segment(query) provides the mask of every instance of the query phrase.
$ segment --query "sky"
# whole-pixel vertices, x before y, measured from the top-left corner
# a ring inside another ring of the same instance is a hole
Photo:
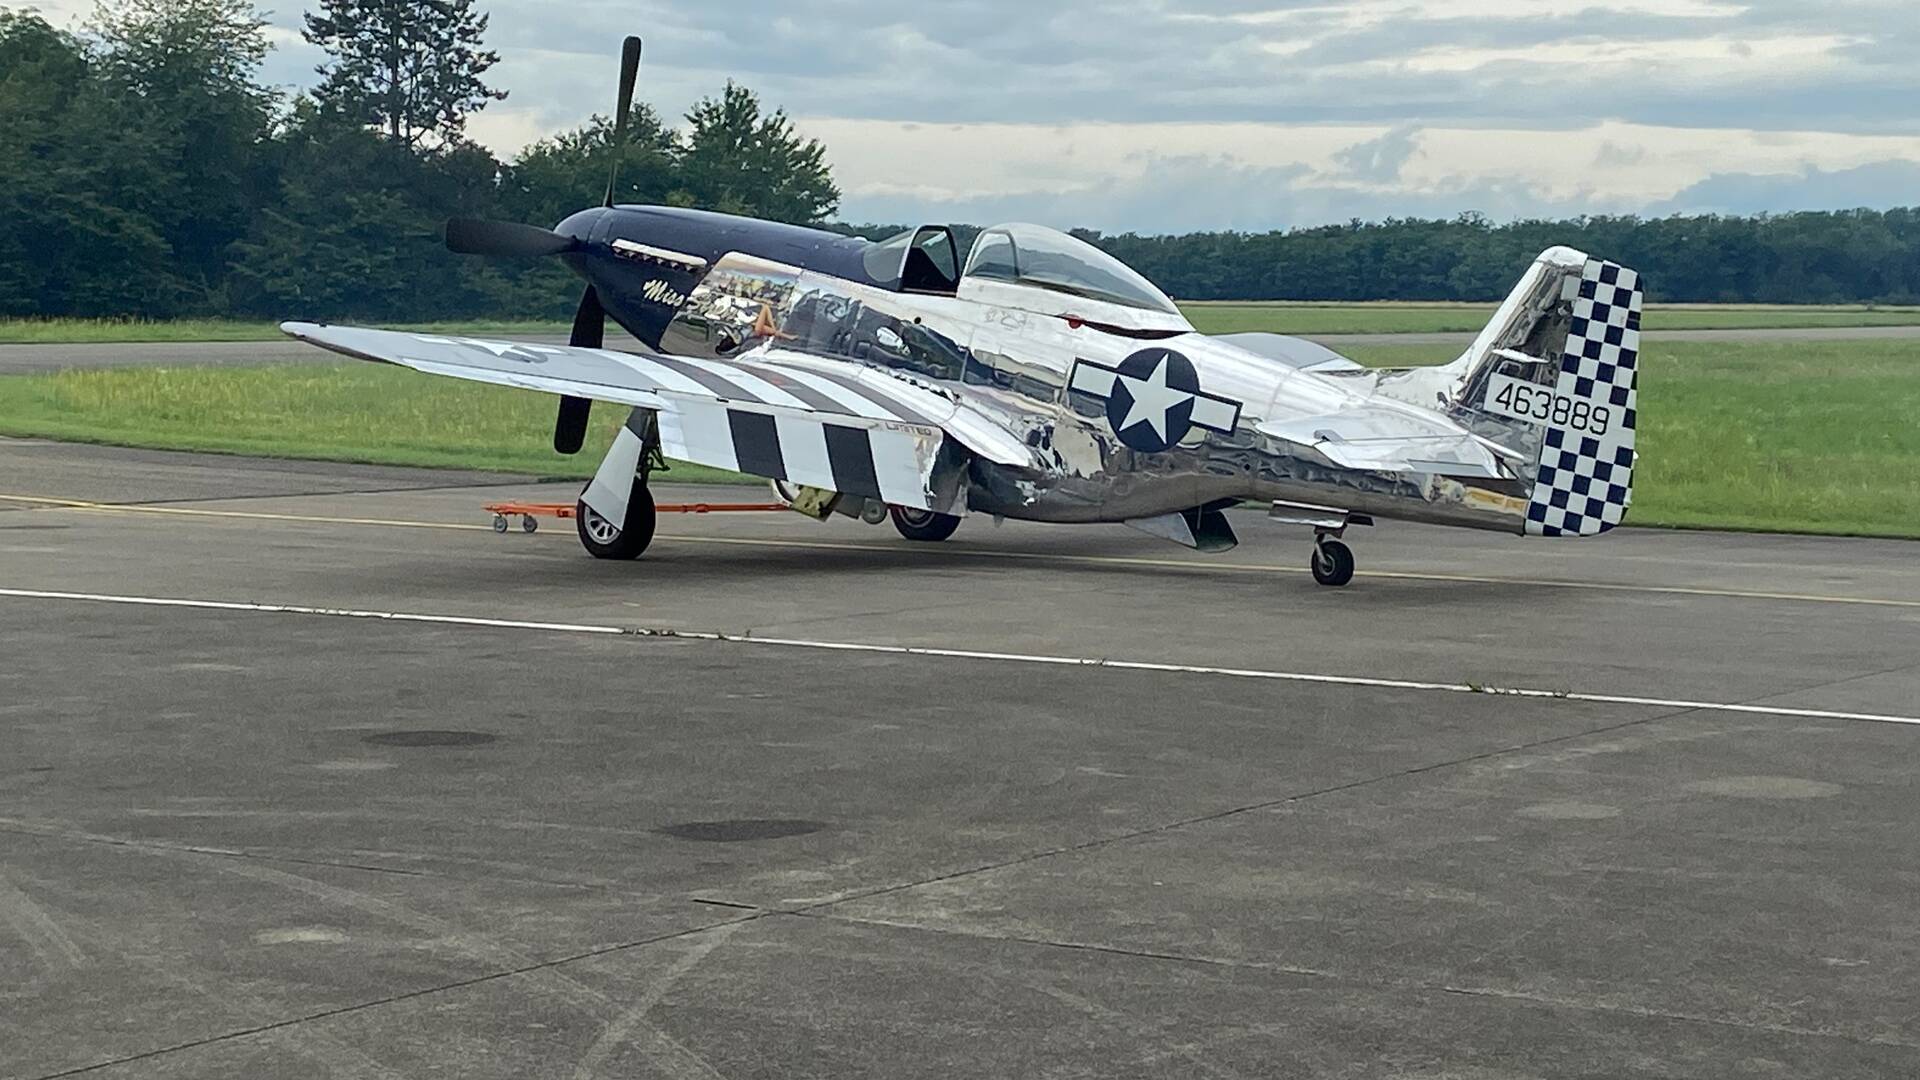
[[[503,55],[490,80],[511,95],[473,119],[468,133],[501,155],[613,107],[620,37],[635,32],[647,39],[638,95],[671,118],[735,78],[826,145],[848,222],[1021,221],[1144,233],[1280,228],[1360,219],[1481,213],[1497,219],[1603,213],[1749,212],[1920,205],[1920,3],[1910,0],[1314,0],[783,0],[548,0],[492,0],[488,44]],[[267,3],[275,46],[264,76],[289,88],[311,85],[320,55],[299,37],[299,8]],[[56,23],[91,9],[91,0],[40,2]]]

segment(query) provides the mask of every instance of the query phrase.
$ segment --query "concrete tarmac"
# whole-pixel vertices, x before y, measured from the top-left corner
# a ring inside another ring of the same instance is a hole
[[[506,478],[0,442],[0,1076],[789,1076],[1888,1077],[1920,1074],[1920,787],[1920,547],[1911,543],[1633,530],[1562,544],[1389,524],[1353,535],[1361,575],[1344,591],[1311,583],[1305,534],[1239,515],[1240,549],[1210,558],[1115,527],[1043,527],[969,519],[946,544],[912,545],[885,528],[784,514],[665,516],[648,556],[626,565],[588,559],[563,521],[495,535],[480,504],[507,497],[570,502],[575,489]],[[661,502],[738,501],[744,490],[661,487]]]
[[[268,363],[338,361],[340,356],[288,338],[256,342],[176,343],[13,344],[0,346],[0,375],[36,373],[67,369],[142,366],[248,366]],[[1920,326],[1785,328],[1649,331],[1645,336],[1655,341],[1804,341],[1920,338]],[[1303,336],[1337,350],[1346,345],[1465,345],[1473,341],[1472,333],[1307,334]],[[506,339],[565,344],[565,337],[499,335]]]

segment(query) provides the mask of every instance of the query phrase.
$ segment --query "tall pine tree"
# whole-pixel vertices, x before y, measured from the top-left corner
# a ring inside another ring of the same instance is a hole
[[[498,53],[480,47],[489,16],[474,10],[474,0],[321,0],[321,12],[305,14],[305,39],[327,51],[333,59],[315,70],[325,78],[313,95],[323,105],[357,122],[382,129],[395,141],[410,148],[430,149],[462,141],[467,116],[508,95],[486,85],[481,76],[499,60]]]

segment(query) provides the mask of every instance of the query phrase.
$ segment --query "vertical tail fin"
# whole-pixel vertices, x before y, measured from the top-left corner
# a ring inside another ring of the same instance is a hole
[[[1539,536],[1593,536],[1620,524],[1630,501],[1634,466],[1640,324],[1644,290],[1636,271],[1562,247],[1543,251],[1466,354],[1451,365],[1453,405],[1483,434],[1535,460],[1524,531]]]
[[[1554,392],[1554,400],[1529,506],[1527,533],[1553,537],[1598,535],[1620,524],[1631,500],[1632,475],[1636,464],[1637,376],[1643,291],[1637,272],[1614,263],[1588,259],[1582,271]],[[1570,403],[1564,417],[1559,409],[1563,401]]]

